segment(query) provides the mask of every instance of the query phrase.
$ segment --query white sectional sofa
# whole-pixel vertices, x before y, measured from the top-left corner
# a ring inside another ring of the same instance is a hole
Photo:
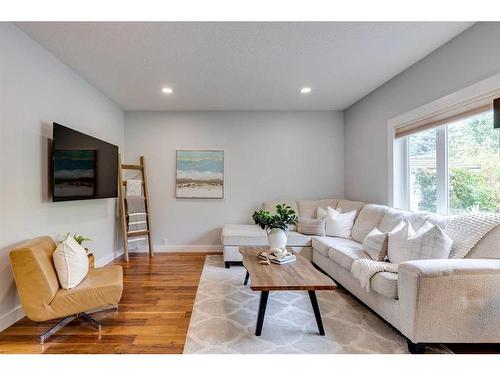
[[[448,224],[448,218],[440,215],[403,211],[384,206],[345,200],[327,199],[316,201],[292,201],[285,202],[294,208],[300,217],[315,218],[318,207],[340,207],[345,212],[356,209],[357,215],[350,239],[331,237],[306,236],[294,231],[289,232],[288,245],[306,257],[343,287],[407,337],[409,349],[413,353],[425,351],[425,343],[500,343],[500,225],[483,237],[464,259],[441,259],[409,261],[400,265],[398,274],[382,272],[372,278],[370,292],[366,291],[350,271],[353,260],[369,256],[363,251],[361,242],[375,226],[382,231],[390,231],[403,219],[409,221],[416,230],[428,220],[443,228]],[[226,267],[241,261],[239,246],[267,246],[266,232],[255,225],[238,225],[230,224],[223,227],[222,242]],[[271,207],[279,202],[265,202],[264,208]]]

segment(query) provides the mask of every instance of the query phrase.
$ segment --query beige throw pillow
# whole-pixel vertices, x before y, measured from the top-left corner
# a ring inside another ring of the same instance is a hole
[[[68,289],[76,287],[87,275],[89,268],[89,263],[87,254],[84,248],[75,241],[73,237],[69,237],[59,244],[53,254],[53,261],[60,284],[63,289]]]
[[[299,217],[297,225],[297,232],[305,235],[309,235],[324,236],[325,234],[325,218],[319,219],[311,219]]]
[[[362,245],[365,252],[374,260],[383,261],[387,254],[388,244],[388,234],[380,231],[375,227],[372,231],[370,231],[363,241]]]
[[[402,221],[390,232],[381,232],[378,228],[374,228],[365,238],[362,244],[363,245],[363,249],[373,260],[383,261],[388,254],[388,250],[389,236],[396,233],[406,225],[404,221]]]
[[[346,213],[342,213],[330,207],[327,208],[326,227],[326,235],[335,237],[348,238],[351,236],[351,232],[356,214],[356,210],[351,211]]]

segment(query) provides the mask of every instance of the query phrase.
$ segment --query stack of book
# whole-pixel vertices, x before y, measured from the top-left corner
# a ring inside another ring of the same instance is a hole
[[[263,252],[259,254],[259,258],[264,260],[268,260],[273,263],[281,265],[284,264],[292,262],[296,260],[296,255],[293,253],[287,252],[287,255],[277,256],[273,254],[268,254],[267,252]]]

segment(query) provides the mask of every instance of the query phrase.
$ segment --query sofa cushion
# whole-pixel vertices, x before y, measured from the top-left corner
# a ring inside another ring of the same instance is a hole
[[[442,229],[445,229],[448,222],[448,217],[442,215],[425,212],[420,212],[416,213],[412,213],[408,216],[408,220],[411,224],[414,230],[417,231],[428,221],[432,224],[437,225]]]
[[[398,299],[398,274],[389,272],[380,272],[375,275],[370,281],[370,286],[371,290],[391,299]]]
[[[358,259],[365,258],[369,258],[369,255],[364,252],[361,244],[351,239],[337,238],[330,238],[333,240],[329,242],[328,257],[350,272],[353,261]]]
[[[317,218],[317,212],[318,206],[326,210],[328,206],[333,207],[331,208],[336,208],[339,199],[324,199],[322,200],[301,200],[297,201],[299,215],[304,218],[308,218],[310,219]]]
[[[386,211],[378,227],[381,232],[387,233],[392,231],[399,225],[401,221],[407,222],[409,217],[413,214],[408,211],[397,209],[387,207]]]
[[[297,232],[291,231],[288,234],[287,242],[287,246],[309,247],[312,243],[312,239],[311,236],[308,236]]]
[[[267,201],[263,203],[263,210],[269,211],[272,215],[276,214],[276,206],[279,205],[286,205],[290,207],[295,212],[296,216],[299,216],[297,202],[293,200],[281,200],[277,201]],[[296,230],[296,225],[288,225],[289,230],[293,231]]]
[[[341,210],[339,211],[344,212],[349,212],[355,210],[356,210],[356,215],[355,219],[357,218],[364,204],[363,202],[346,200],[339,200],[339,201],[336,208]]]
[[[317,251],[322,255],[326,257],[328,257],[329,247],[331,242],[336,239],[332,237],[313,237],[312,240],[312,245],[313,249]]]
[[[401,221],[410,222],[414,230],[417,230],[424,225],[427,220],[433,224],[438,225],[441,229],[445,229],[447,224],[451,217],[452,216],[445,216],[437,214],[425,212],[412,213],[412,212],[403,210],[386,207],[386,211],[381,221],[378,229],[383,232],[391,232]]]
[[[258,226],[253,224],[227,224],[223,226],[221,239],[223,245],[232,246],[263,246],[267,245],[267,236],[265,231]]]
[[[362,243],[369,232],[370,232],[379,225],[387,210],[386,206],[377,205],[373,204],[365,204],[361,210],[353,226],[351,235],[353,239],[357,241]]]
[[[250,224],[227,224],[223,226],[222,235],[222,244],[225,246],[268,246],[267,236],[266,232],[256,225]],[[311,237],[292,231],[288,232],[287,246],[311,246]]]

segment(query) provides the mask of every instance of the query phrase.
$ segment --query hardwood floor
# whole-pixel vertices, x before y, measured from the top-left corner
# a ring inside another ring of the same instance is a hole
[[[92,315],[103,324],[102,339],[98,339],[97,331],[86,322],[79,319],[75,320],[52,337],[42,347],[39,343],[39,335],[47,330],[54,322],[35,323],[25,318],[0,333],[0,353],[100,353],[104,354],[123,353],[182,353],[198,285],[206,255],[211,253],[158,253],[151,260],[147,254],[131,254],[128,264],[120,258],[113,263],[122,265],[124,270],[124,293],[117,312],[112,310]],[[448,346],[456,353],[500,353],[500,344],[456,344]]]
[[[0,353],[178,353],[182,353],[199,280],[207,253],[160,253],[151,258],[146,254],[131,254],[129,263],[124,262],[121,257],[112,263],[122,265],[124,272],[124,290],[118,312],[113,310],[95,313],[93,317],[102,323],[102,337],[99,341],[97,331],[83,320],[77,319],[47,340],[43,348],[39,343],[39,335],[48,329],[54,322],[36,323],[24,318],[0,334]]]

